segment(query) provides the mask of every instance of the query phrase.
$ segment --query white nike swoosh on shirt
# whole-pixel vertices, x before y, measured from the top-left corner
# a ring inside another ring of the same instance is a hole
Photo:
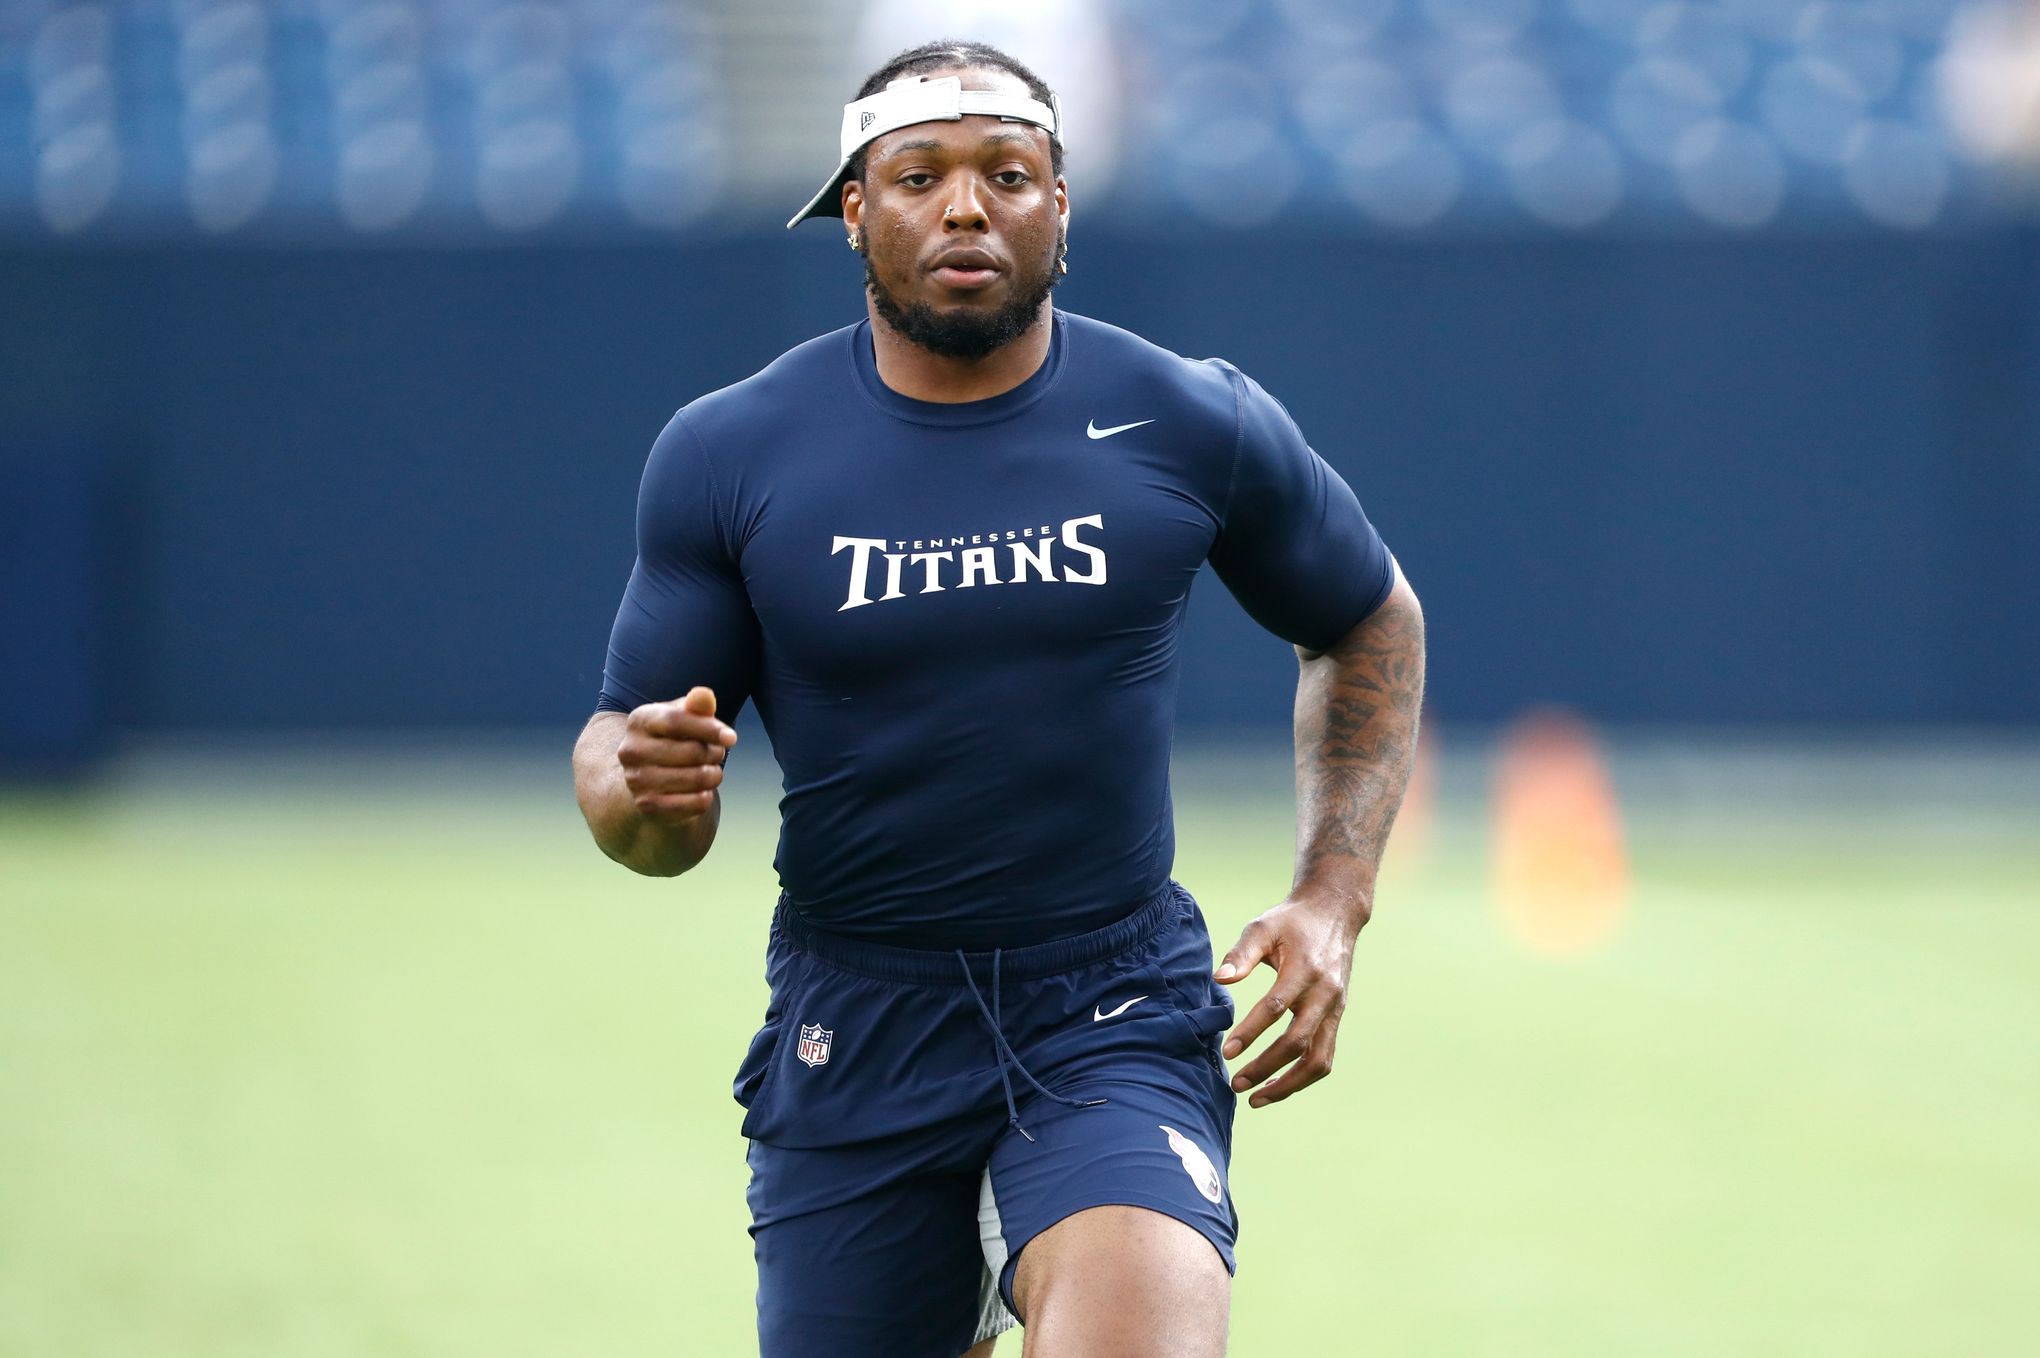
[[[1133,1005],[1150,997],[1143,995],[1126,1001],[1108,1012],[1102,1011],[1100,1007],[1094,1005],[1094,1022],[1102,1021],[1120,1015]]]
[[[1105,438],[1119,433],[1155,422],[1154,418],[1102,429],[1097,427],[1094,420],[1087,423],[1087,433],[1089,438],[1095,440]]]

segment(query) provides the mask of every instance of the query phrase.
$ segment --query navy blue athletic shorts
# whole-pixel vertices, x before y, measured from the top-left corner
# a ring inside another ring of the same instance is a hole
[[[931,952],[868,943],[814,930],[783,900],[775,915],[768,952],[769,1010],[735,1080],[749,1151],[760,1342],[763,1358],[953,1358],[1013,1323],[1012,1273],[1032,1237],[1084,1208],[1123,1203],[1159,1211],[1201,1231],[1231,1270],[1238,1223],[1226,1184],[1235,1097],[1218,1050],[1233,1006],[1213,977],[1212,941],[1191,895],[1175,882],[1119,923],[1063,941],[989,953]]]

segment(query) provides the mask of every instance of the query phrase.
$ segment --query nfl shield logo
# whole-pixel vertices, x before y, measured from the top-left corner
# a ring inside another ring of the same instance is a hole
[[[812,1068],[828,1063],[833,1037],[833,1030],[824,1029],[818,1024],[801,1026],[797,1055],[801,1061]]]

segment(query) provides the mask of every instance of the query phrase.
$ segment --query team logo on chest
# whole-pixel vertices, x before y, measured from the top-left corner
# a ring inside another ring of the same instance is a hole
[[[818,1023],[800,1027],[797,1055],[800,1060],[812,1068],[825,1064],[829,1061],[833,1038],[833,1030],[824,1029]]]
[[[988,532],[894,539],[835,535],[831,555],[850,554],[847,599],[836,611],[954,589],[1029,582],[1104,585],[1107,581],[1108,559],[1100,541],[1105,523],[1099,513],[1063,520],[1059,526],[1044,524]],[[1091,530],[1093,540],[1086,542],[1080,530]],[[873,596],[882,574],[883,590]]]

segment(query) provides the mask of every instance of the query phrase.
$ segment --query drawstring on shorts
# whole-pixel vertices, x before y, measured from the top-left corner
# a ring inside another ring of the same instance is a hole
[[[911,949],[832,933],[809,922],[787,893],[782,892],[773,920],[773,947],[789,947],[835,969],[881,981],[914,986],[955,986],[958,968],[993,1043],[1009,1125],[1032,1143],[1035,1139],[1020,1123],[1013,1085],[1013,1071],[1042,1097],[1075,1110],[1105,1104],[1107,1099],[1075,1100],[1047,1088],[1022,1062],[1003,1030],[1003,976],[1010,971],[1018,984],[1060,975],[1129,954],[1192,908],[1188,893],[1171,879],[1137,909],[1110,924],[1083,934],[1038,944],[973,953],[960,948]],[[989,964],[992,984],[989,1004],[972,970],[974,961]]]
[[[1002,950],[994,948],[991,955],[991,978],[992,998],[989,1008],[972,974],[967,954],[960,948],[955,951],[965,982],[992,1037],[1010,1126],[1031,1143],[1035,1138],[1020,1124],[1008,1066],[1014,1069],[1042,1096],[1070,1108],[1078,1109],[1105,1104],[1105,1099],[1078,1100],[1058,1094],[1044,1086],[1027,1068],[1014,1051],[1002,1028],[1001,994],[1001,966]]]

